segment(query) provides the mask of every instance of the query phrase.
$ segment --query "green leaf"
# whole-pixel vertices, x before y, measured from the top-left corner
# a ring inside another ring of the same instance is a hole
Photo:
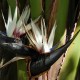
[[[20,60],[18,61],[17,62],[17,68],[18,80],[28,80],[28,76],[27,71],[26,61],[24,60]]]
[[[76,73],[78,65],[78,64],[80,57],[80,43],[79,45],[80,41],[80,31],[76,38],[68,49],[66,55],[62,68],[60,74],[60,79],[58,80],[75,80],[76,75],[77,71]],[[79,30],[80,30],[80,19],[79,19],[77,27],[75,33]]]
[[[77,70],[75,80],[80,80],[80,57],[79,60]]]
[[[75,22],[76,14],[78,5],[76,5],[75,0],[69,0],[69,6],[67,19],[67,29],[70,31],[67,33],[69,38],[72,36],[70,36],[72,31],[70,30],[75,28],[73,28]]]
[[[58,6],[56,20],[57,26],[55,36],[54,44],[55,44],[61,40],[62,40],[61,43],[64,43],[66,37],[64,36],[66,36],[65,33],[66,27],[66,23],[67,19],[68,11],[69,0],[59,0],[58,2]]]
[[[52,5],[54,1],[55,0],[46,0],[42,3],[44,3],[43,7],[44,5],[44,12],[46,23],[47,25],[50,17],[50,14],[52,9]]]
[[[42,0],[29,0],[30,2],[31,15],[32,19],[35,19],[41,15],[42,11]]]

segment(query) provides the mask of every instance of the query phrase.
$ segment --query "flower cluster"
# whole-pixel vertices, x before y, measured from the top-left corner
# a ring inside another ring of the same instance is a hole
[[[6,31],[8,37],[20,38],[20,35],[26,33],[28,39],[32,47],[41,53],[49,52],[52,47],[54,39],[55,32],[56,28],[56,21],[54,24],[52,30],[48,39],[47,38],[47,31],[45,23],[45,21],[42,17],[41,19],[41,23],[40,26],[41,24],[40,28],[37,24],[34,23],[39,19],[33,20],[35,21],[31,20],[30,24],[26,24],[28,25],[24,24],[27,23],[28,20],[30,15],[30,10],[29,6],[27,6],[22,13],[18,21],[17,17],[18,19],[18,11],[16,6],[15,10],[14,15],[12,20],[11,8],[9,6],[8,20],[6,24],[5,20],[3,15],[3,17],[5,25]]]

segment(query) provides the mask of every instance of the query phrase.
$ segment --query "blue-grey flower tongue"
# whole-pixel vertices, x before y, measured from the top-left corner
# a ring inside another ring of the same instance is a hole
[[[10,53],[7,55],[11,54],[16,55],[23,57],[24,56],[25,57],[30,56],[30,57],[38,55],[38,52],[31,48],[25,46],[20,39],[10,38],[12,37],[6,37],[8,36],[4,33],[0,31],[0,47],[8,53]]]
[[[10,54],[14,54],[16,57],[16,55],[22,57],[28,57],[28,56],[32,57],[38,55],[38,52],[35,50],[24,45],[20,43],[0,43],[0,46],[3,50],[8,52],[8,56]]]
[[[55,51],[51,51],[51,52],[46,54],[42,54],[35,58],[36,59],[33,58],[30,64],[30,70],[31,76],[35,76],[40,74],[44,72],[50,68],[60,57],[67,49],[76,37],[78,35],[79,31],[78,31],[74,37],[64,45],[56,50]]]
[[[16,41],[16,39],[9,37],[7,37],[7,36],[4,32],[0,31],[0,44],[2,42],[6,42],[11,43]]]

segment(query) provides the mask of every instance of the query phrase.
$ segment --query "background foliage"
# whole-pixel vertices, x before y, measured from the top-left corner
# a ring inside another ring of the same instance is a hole
[[[55,21],[56,21],[57,25],[56,33],[55,36],[54,45],[60,41],[60,45],[59,46],[63,45],[68,40],[71,38],[71,34],[74,30],[74,32],[74,34],[79,30],[80,30],[80,0],[0,0],[0,29],[1,31],[5,31],[4,23],[3,22],[1,10],[3,12],[6,20],[7,22],[8,12],[8,6],[10,6],[12,11],[12,15],[14,12],[14,10],[16,6],[17,5],[19,9],[18,13],[19,17],[21,13],[26,5],[29,5],[31,10],[31,14],[30,18],[35,19],[40,15],[44,17],[46,22],[46,26],[48,27],[48,37]],[[49,80],[48,78],[50,78],[50,80],[54,80],[57,78],[58,80],[57,76],[59,76],[59,80],[78,80],[80,79],[79,74],[80,74],[79,70],[80,60],[80,50],[79,52],[80,47],[79,43],[80,39],[79,40],[80,35],[80,33],[68,49],[66,53],[66,56],[64,61],[63,64],[62,63],[63,57],[63,56],[51,67],[51,71],[46,73],[48,75],[42,75],[41,79],[40,77],[39,77],[35,79],[45,80]],[[22,60],[11,64],[4,69],[0,70],[0,79],[3,80],[25,80],[27,79],[26,72],[26,65],[25,61]],[[9,56],[8,57],[7,52],[3,52],[7,54],[4,57],[7,57],[5,62],[9,60],[10,59],[12,55]],[[60,74],[58,75],[60,67],[60,64],[62,64],[62,66],[61,71],[60,69]],[[74,29],[75,25],[76,22],[77,26],[75,29],[75,32]],[[1,50],[0,55],[2,55],[3,51],[2,52]],[[49,74],[50,72],[50,76]],[[4,76],[5,74],[5,78]]]

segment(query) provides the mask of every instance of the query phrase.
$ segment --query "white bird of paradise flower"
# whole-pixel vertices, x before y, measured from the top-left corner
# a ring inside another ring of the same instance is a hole
[[[35,49],[35,46],[36,46],[36,49],[41,52],[49,52],[52,47],[54,39],[55,32],[56,28],[56,21],[54,24],[52,30],[48,39],[47,38],[47,31],[45,23],[45,21],[42,17],[41,22],[41,29],[37,26],[39,25],[36,25],[34,21],[31,20],[31,24],[27,25],[27,27],[25,27],[28,37],[28,38],[31,44],[32,43],[35,45],[34,47],[33,45],[32,45]],[[17,6],[16,6],[13,19],[12,21],[11,9],[9,5],[9,7],[8,20],[6,24],[5,20],[3,15],[3,17],[5,25],[7,36],[17,38],[15,37],[19,37],[21,34],[25,33],[24,27],[21,26],[23,26],[25,21],[27,22],[29,18],[30,14],[30,10],[29,6],[26,7],[22,13],[18,21],[17,20],[18,14],[17,16],[18,12],[17,8],[18,10]],[[30,32],[29,34],[28,28],[29,26],[32,30],[32,33],[34,34],[33,36]]]
[[[47,37],[47,28],[49,27],[46,28],[45,22],[44,18],[41,18],[41,27],[39,27],[36,23],[39,19],[40,15],[37,19],[33,20],[35,21],[31,20],[31,23],[27,25],[25,25],[25,20],[27,24],[27,20],[28,21],[30,14],[30,10],[29,6],[26,7],[22,13],[18,21],[17,20],[17,16],[18,18],[17,13],[17,8],[16,6],[13,19],[12,21],[11,9],[9,5],[9,8],[8,19],[7,23],[5,22],[4,15],[2,15],[4,20],[6,31],[8,37],[10,37],[19,38],[21,34],[25,33],[26,32],[27,37],[29,41],[29,42],[33,48],[37,50],[39,53],[43,53],[50,52],[51,47],[52,48],[54,40],[55,32],[57,25],[56,24],[56,20],[53,26],[50,34],[48,40]],[[21,57],[14,57],[14,58],[10,60],[10,61],[6,63],[2,66],[1,67],[5,66],[11,63],[12,62],[22,59],[25,59]]]
[[[33,47],[34,48],[40,52],[41,53],[49,52],[53,45],[55,33],[56,27],[57,27],[56,22],[54,24],[52,30],[48,39],[47,38],[47,31],[45,23],[45,21],[42,17],[41,22],[41,27],[40,27],[37,25],[31,20],[31,25],[30,23],[31,27],[31,30],[33,31],[30,32],[26,29],[28,40],[29,38],[29,41]],[[32,45],[32,43],[33,43],[33,44]]]
[[[19,20],[18,20],[18,8],[17,8],[17,5],[15,9],[14,15],[12,20],[12,14],[11,14],[11,9],[9,5],[9,13],[8,13],[8,20],[7,20],[7,23],[5,22],[4,15],[2,15],[4,20],[6,31],[8,37],[13,37],[16,38],[16,37],[19,37],[21,34],[25,33],[25,32],[22,26],[23,26],[25,20],[26,22],[28,21],[30,15],[30,9],[29,6],[26,7],[22,13],[20,17]],[[18,21],[17,20],[18,20]]]

